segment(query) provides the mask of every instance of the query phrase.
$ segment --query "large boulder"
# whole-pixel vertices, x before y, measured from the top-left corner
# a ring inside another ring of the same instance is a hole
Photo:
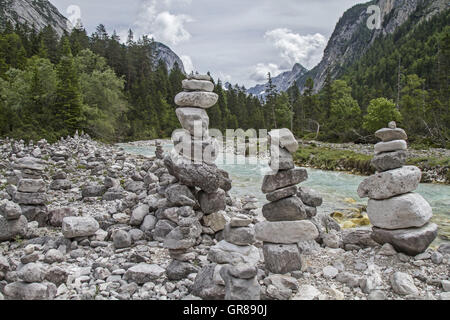
[[[195,107],[200,108],[207,109],[213,106],[217,103],[218,99],[218,94],[211,92],[179,92],[175,97],[175,105],[182,107]]]
[[[208,136],[209,118],[205,110],[197,108],[176,108],[176,114],[183,129],[187,130],[194,137],[202,139],[203,137]]]
[[[217,167],[217,166],[204,163],[200,164],[193,163],[183,158],[176,154],[177,153],[165,156],[164,162],[170,174],[178,179],[180,183],[192,187],[197,187],[208,193],[216,192],[221,184],[222,180],[222,176]]]
[[[295,196],[287,198],[265,204],[262,209],[263,216],[269,221],[289,221],[304,220],[308,218],[305,207],[301,200]]]
[[[431,223],[429,223],[424,226],[419,228],[411,228],[394,230],[390,230],[373,227],[372,238],[380,244],[390,243],[398,251],[411,256],[415,256],[425,251],[438,235],[438,225]]]
[[[371,199],[375,199],[380,200],[389,198],[416,190],[420,182],[422,173],[420,169],[414,166],[405,166],[401,168],[388,171],[373,175],[365,179],[358,187],[358,195],[362,198],[368,197]]]
[[[266,194],[282,188],[298,184],[308,179],[308,174],[305,168],[296,168],[290,170],[284,171],[280,171],[275,174],[269,174],[265,176],[263,181],[262,188],[262,192]]]
[[[89,236],[94,235],[99,228],[99,224],[94,218],[90,217],[64,217],[62,224],[62,232],[65,238],[72,238]]]
[[[407,155],[406,151],[401,150],[399,151],[389,152],[385,152],[377,155],[371,160],[371,164],[377,171],[382,172],[389,170],[400,168],[406,163]]]
[[[300,221],[293,221],[271,222],[264,221],[255,225],[255,229],[256,239],[265,242],[280,244],[291,244],[303,241],[311,240],[315,240],[319,235],[317,228],[311,221],[305,220]]]
[[[420,227],[426,224],[432,217],[432,209],[428,202],[420,195],[416,193],[409,193],[384,200],[369,200],[367,210],[368,215],[372,225],[380,228],[389,229],[400,229],[414,227]]]

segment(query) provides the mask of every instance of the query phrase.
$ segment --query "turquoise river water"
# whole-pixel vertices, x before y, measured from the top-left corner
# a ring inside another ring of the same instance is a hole
[[[365,177],[341,172],[326,171],[307,168],[309,176],[307,181],[300,185],[310,187],[321,193],[325,201],[320,209],[321,210],[328,213],[332,213],[336,211],[343,211],[363,205],[367,204],[367,199],[358,198],[357,191],[358,186]],[[266,161],[253,158],[246,158],[242,156],[234,156],[235,161],[225,163],[222,153],[216,161],[217,166],[227,171],[233,181],[233,187],[230,193],[235,196],[252,195],[256,197],[261,205],[267,202],[261,191],[261,187],[264,173],[270,170]],[[439,225],[439,236],[435,243],[439,243],[443,240],[450,240],[450,186],[438,184],[420,184],[416,192],[422,195],[431,205],[433,209],[434,216],[432,221]],[[118,144],[127,152],[146,156],[153,156],[155,151],[155,147],[140,147],[128,144]],[[168,144],[163,146],[165,151],[170,151],[173,146]],[[227,157],[234,157],[228,154]]]

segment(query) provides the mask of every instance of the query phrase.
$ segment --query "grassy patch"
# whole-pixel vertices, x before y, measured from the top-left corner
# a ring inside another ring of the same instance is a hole
[[[372,174],[376,171],[369,165],[372,157],[367,155],[357,153],[352,151],[342,150],[338,150],[329,148],[312,146],[307,146],[305,147],[301,147],[294,156],[295,162],[300,165],[304,165],[327,170],[340,171],[338,170],[352,171],[356,171],[362,174]]]

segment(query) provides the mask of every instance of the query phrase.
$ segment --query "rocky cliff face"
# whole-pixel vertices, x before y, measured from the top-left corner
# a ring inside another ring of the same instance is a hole
[[[179,67],[183,73],[186,73],[184,67],[183,63],[179,56],[168,47],[165,45],[159,42],[154,42],[155,56],[155,61],[158,62],[159,60],[163,60],[166,63],[168,70],[174,69],[173,68],[176,62],[177,63]]]
[[[31,26],[32,24],[38,31],[48,25],[51,25],[60,36],[66,31],[68,31],[67,20],[48,0],[0,0],[0,27],[4,26],[7,21],[11,22],[13,25],[17,23],[26,23]]]
[[[288,71],[281,74],[273,78],[272,79],[273,83],[276,87],[278,91],[285,91],[291,87],[296,80],[302,78],[309,71],[300,64],[298,63],[293,66],[292,71]],[[247,90],[247,93],[252,94],[256,96],[265,96],[266,84],[261,84]]]
[[[333,79],[339,77],[347,67],[363,56],[366,51],[370,48],[376,38],[392,33],[413,15],[419,23],[450,7],[447,0],[375,0],[363,4],[359,4],[351,8],[345,12],[337,24],[324,52],[323,59],[317,66],[307,73],[297,75],[289,74],[282,76],[290,81],[282,81],[277,86],[282,90],[286,90],[296,79],[301,90],[307,78],[311,77],[314,81],[316,91],[320,90],[323,87],[328,71]],[[379,6],[381,15],[381,25],[379,29],[368,29],[367,22],[373,13],[367,13],[367,8],[372,5]],[[249,93],[257,94],[258,89],[264,88],[263,84],[249,90]]]

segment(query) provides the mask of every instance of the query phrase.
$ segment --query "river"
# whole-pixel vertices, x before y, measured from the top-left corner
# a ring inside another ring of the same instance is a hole
[[[353,209],[367,204],[367,199],[360,199],[357,194],[357,190],[358,186],[365,177],[341,172],[326,171],[307,168],[309,179],[300,185],[311,187],[322,194],[324,202],[320,210],[328,213],[339,212]],[[227,171],[233,181],[233,187],[230,193],[235,196],[252,195],[256,197],[261,205],[267,202],[264,195],[261,191],[261,187],[264,173],[270,170],[266,161],[253,158],[246,158],[242,156],[235,156],[236,161],[232,164],[225,164],[222,153],[216,161],[217,166]],[[432,221],[439,225],[439,236],[434,245],[450,239],[450,186],[437,184],[420,184],[416,192],[422,195],[432,206],[434,215]],[[126,152],[148,156],[153,156],[155,151],[155,147],[126,144],[119,144]],[[170,151],[173,146],[170,144],[164,144],[164,151]]]

